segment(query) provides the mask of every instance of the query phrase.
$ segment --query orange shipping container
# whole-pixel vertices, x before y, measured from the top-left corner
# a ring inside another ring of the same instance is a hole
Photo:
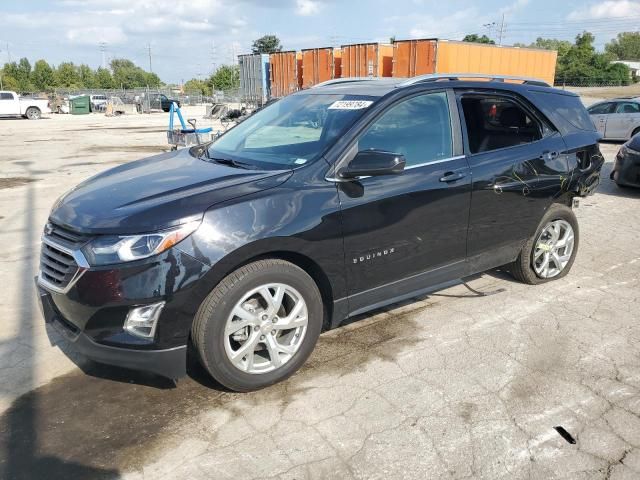
[[[393,45],[373,43],[368,43],[364,44],[342,45],[341,77],[390,77],[392,74],[393,62]]]
[[[287,51],[270,54],[270,70],[271,92],[272,97],[282,97],[299,90],[298,65],[298,56],[295,51]]]
[[[402,40],[394,43],[394,62],[393,77],[410,77],[418,75],[433,73],[472,73],[502,75],[510,75],[541,79],[552,85],[555,74],[557,51],[473,43],[447,40],[426,39],[424,40]]]
[[[334,57],[333,48],[314,48],[312,49],[306,49],[302,50],[302,88],[308,88],[317,84],[334,78]]]
[[[393,65],[393,77],[411,77],[419,75],[430,74],[436,72],[436,55],[437,39],[419,39],[417,40],[404,40],[394,42]]]
[[[491,45],[445,40],[438,40],[436,68],[436,73],[474,73],[504,75],[511,75],[541,79],[552,85],[554,81],[557,56],[557,51],[537,49]]]
[[[334,78],[341,78],[342,52],[341,48],[334,48],[333,52],[334,64]]]

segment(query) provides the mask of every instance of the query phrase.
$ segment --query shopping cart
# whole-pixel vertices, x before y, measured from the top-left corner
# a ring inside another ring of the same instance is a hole
[[[177,150],[178,147],[187,147],[199,145],[207,143],[213,140],[213,135],[212,128],[196,128],[196,119],[189,119],[187,120],[192,128],[188,128],[183,118],[180,108],[172,102],[169,113],[169,125],[167,133],[168,142],[171,146],[171,150]],[[174,128],[174,117],[177,113],[181,128]]]

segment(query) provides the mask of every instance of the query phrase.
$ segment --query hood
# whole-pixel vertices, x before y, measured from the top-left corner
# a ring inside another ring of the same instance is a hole
[[[51,211],[50,220],[59,225],[84,233],[111,233],[124,234],[150,232],[201,218],[206,210],[217,203],[277,186],[287,180],[291,174],[290,170],[277,171],[247,170],[201,160],[190,155],[188,148],[121,165],[106,171],[83,182],[59,199]]]
[[[626,143],[627,147],[633,150],[640,152],[640,133],[635,135]]]

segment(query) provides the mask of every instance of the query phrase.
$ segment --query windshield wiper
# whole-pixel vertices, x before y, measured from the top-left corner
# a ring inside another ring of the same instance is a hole
[[[225,165],[231,166],[236,168],[240,168],[247,169],[253,168],[253,165],[243,162],[238,161],[231,159],[225,158],[221,158],[207,157],[209,160]]]

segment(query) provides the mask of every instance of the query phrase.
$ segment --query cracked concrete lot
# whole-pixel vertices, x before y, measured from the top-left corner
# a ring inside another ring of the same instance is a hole
[[[60,339],[51,346],[32,298],[32,277],[37,267],[38,237],[51,203],[63,191],[112,162],[126,161],[163,148],[165,115],[116,119],[100,117],[57,117],[39,122],[8,121],[1,124],[7,135],[0,136],[2,176],[36,180],[11,182],[0,198],[2,310],[5,327],[0,334],[0,479],[79,479],[333,479],[638,479],[640,470],[640,191],[619,189],[607,178],[619,144],[602,144],[606,162],[597,194],[582,201],[577,213],[581,230],[579,252],[571,273],[562,280],[539,286],[525,286],[499,271],[488,272],[469,281],[480,292],[503,288],[505,292],[481,298],[461,285],[365,316],[346,326],[323,334],[308,364],[290,380],[257,393],[236,394],[223,391],[195,364],[190,367],[190,377],[176,384],[156,377],[91,364],[76,356],[73,364],[59,349],[68,349]],[[570,444],[554,427],[564,427]],[[131,131],[114,129],[126,125]]]

